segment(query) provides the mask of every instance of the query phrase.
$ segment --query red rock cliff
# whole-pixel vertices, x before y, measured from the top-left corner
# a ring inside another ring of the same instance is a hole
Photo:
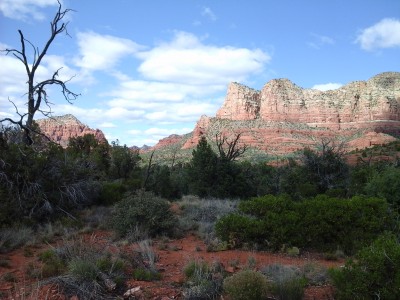
[[[44,134],[48,137],[55,142],[60,144],[63,147],[67,147],[69,138],[80,136],[87,134],[93,134],[98,141],[107,141],[102,131],[98,129],[91,129],[86,125],[82,123],[74,116],[68,113],[67,115],[44,119],[36,120],[36,122],[39,126],[43,134]]]
[[[217,112],[215,118],[201,117],[192,133],[192,137],[185,142],[183,148],[190,148],[196,146],[200,136],[205,135],[210,139],[214,138],[216,133],[233,134],[241,132],[241,142],[250,146],[270,153],[281,154],[292,152],[317,143],[320,138],[339,138],[348,141],[349,149],[362,148],[377,144],[386,143],[396,139],[390,135],[400,136],[400,72],[385,72],[377,75],[366,81],[354,81],[336,90],[323,91],[301,88],[287,79],[275,79],[270,81],[259,91],[237,83],[231,83],[228,88],[225,100],[221,108]]]

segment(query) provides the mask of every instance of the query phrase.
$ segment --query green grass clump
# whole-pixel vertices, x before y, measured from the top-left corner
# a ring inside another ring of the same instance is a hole
[[[161,278],[161,274],[158,272],[150,270],[143,268],[138,268],[133,271],[133,277],[135,280],[148,281],[160,280]]]
[[[95,281],[97,279],[98,275],[98,269],[94,263],[92,261],[84,259],[78,258],[76,258],[71,260],[68,264],[68,273],[78,279],[91,281],[91,280]]]
[[[190,261],[184,268],[184,272],[186,279],[184,293],[185,299],[216,299],[220,296],[222,292],[223,274],[223,268],[220,263],[216,262],[210,265],[203,261]]]
[[[224,280],[223,285],[223,289],[226,294],[233,300],[256,300],[263,299],[266,297],[269,290],[269,285],[267,279],[264,275],[259,272],[250,270],[244,270],[229,277]]]

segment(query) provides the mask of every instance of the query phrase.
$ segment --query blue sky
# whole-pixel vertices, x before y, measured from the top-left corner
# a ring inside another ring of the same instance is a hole
[[[145,1],[127,0],[100,1],[62,0],[63,7],[74,9],[68,16],[68,36],[60,35],[54,42],[37,74],[37,80],[51,77],[54,71],[61,67],[60,75],[63,80],[71,79],[69,88],[82,95],[71,105],[66,102],[57,88],[49,90],[54,115],[72,114],[91,127],[102,129],[109,141],[118,139],[122,145],[153,145],[160,139],[174,133],[180,134],[190,132],[201,115],[214,116],[224,99],[228,82],[237,81],[259,90],[273,78],[287,78],[303,88],[331,89],[356,80],[366,80],[379,73],[387,71],[400,71],[400,0],[315,0],[281,1],[255,0],[239,1],[149,0]],[[49,23],[58,8],[56,0],[0,0],[0,49],[20,47],[18,29],[22,30],[26,38],[41,50],[49,34]],[[11,56],[0,53],[0,118],[15,116],[15,110],[9,99],[24,111],[26,78],[22,64]]]

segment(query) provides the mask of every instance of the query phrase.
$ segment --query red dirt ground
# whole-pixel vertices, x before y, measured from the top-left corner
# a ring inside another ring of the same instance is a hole
[[[183,238],[174,240],[163,241],[159,240],[154,241],[153,248],[158,257],[157,266],[163,275],[161,280],[152,282],[138,281],[131,279],[126,282],[127,290],[136,287],[140,287],[140,292],[135,295],[137,299],[157,299],[161,300],[172,299],[183,299],[182,288],[185,279],[183,272],[184,266],[189,262],[195,260],[203,260],[211,263],[216,261],[222,263],[228,272],[235,272],[247,266],[249,257],[254,258],[257,268],[271,264],[277,264],[301,266],[309,263],[313,263],[327,267],[333,267],[343,265],[345,261],[328,261],[323,259],[321,255],[305,253],[298,257],[290,257],[286,255],[276,253],[235,250],[231,250],[216,252],[207,252],[205,243],[195,235],[189,234]],[[7,261],[7,266],[0,265],[0,299],[41,299],[64,300],[68,298],[60,295],[56,287],[33,288],[34,292],[29,298],[23,289],[28,287],[29,277],[25,274],[29,264],[39,264],[37,256],[50,246],[46,245],[33,247],[27,247],[5,254],[0,254],[0,261]],[[307,287],[304,300],[334,299],[332,287],[328,285],[319,287]],[[101,243],[109,241],[111,234],[104,232],[97,232],[95,236],[96,243]],[[4,275],[8,273],[15,277],[13,283],[4,279]],[[235,269],[230,265],[235,261]],[[70,300],[78,300],[75,296]]]

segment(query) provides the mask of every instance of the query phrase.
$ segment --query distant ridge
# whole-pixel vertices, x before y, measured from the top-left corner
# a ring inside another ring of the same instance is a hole
[[[183,149],[189,149],[196,146],[201,136],[205,136],[213,142],[216,133],[231,135],[241,133],[241,142],[253,148],[269,154],[279,155],[291,153],[308,146],[312,147],[323,138],[339,139],[347,142],[348,150],[359,149],[393,141],[400,136],[400,72],[385,72],[372,77],[366,81],[353,81],[335,90],[321,91],[313,89],[303,89],[287,79],[274,79],[270,81],[260,90],[256,90],[236,82],[229,84],[224,103],[216,113],[216,117],[201,116],[192,133],[180,136],[174,135],[163,139],[151,149],[161,149],[172,147]]]

